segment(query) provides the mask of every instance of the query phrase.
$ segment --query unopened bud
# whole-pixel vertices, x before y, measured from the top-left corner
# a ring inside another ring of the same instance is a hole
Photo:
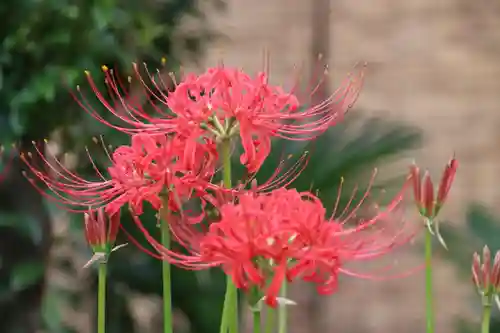
[[[476,287],[479,293],[483,296],[492,297],[490,296],[497,295],[500,291],[500,250],[496,254],[492,264],[491,261],[491,251],[486,245],[483,249],[482,256],[477,253],[474,253],[471,267],[472,275],[472,280]]]
[[[446,167],[443,173],[442,178],[436,193],[434,191],[434,185],[429,173],[425,172],[422,180],[420,177],[420,169],[414,164],[410,166],[410,173],[408,177],[410,178],[413,186],[415,202],[420,214],[427,219],[432,220],[436,217],[447,197],[454,179],[458,165],[457,159],[452,158]]]
[[[483,276],[483,283],[485,288],[489,288],[491,281],[491,274],[490,276],[491,270],[491,252],[487,246],[486,245],[483,249],[483,259],[482,257],[483,262],[481,268]]]
[[[491,282],[498,290],[500,286],[500,251],[498,251],[495,256],[493,263],[493,267],[491,273]]]
[[[422,195],[421,191],[422,187],[421,183],[420,170],[414,163],[410,167],[410,174],[413,187],[414,197],[415,203],[417,204],[419,211],[422,211],[422,207],[421,203]]]
[[[432,181],[428,172],[426,172],[424,176],[423,183],[423,187],[421,204],[423,208],[424,214],[426,217],[431,218],[435,215],[433,215],[434,209],[434,187]]]
[[[96,210],[90,210],[84,214],[85,232],[85,236],[88,243],[92,248],[95,253],[110,253],[114,245],[120,224],[120,213],[118,212],[111,215],[106,213],[103,207]]]
[[[437,214],[439,210],[445,202],[455,177],[456,172],[458,167],[458,163],[456,159],[452,158],[445,168],[441,181],[439,185],[437,197],[436,202],[436,210],[435,214]]]
[[[474,283],[478,289],[482,289],[483,282],[482,281],[482,273],[480,269],[481,264],[480,261],[480,257],[478,253],[477,252],[473,254],[472,267],[472,279]]]

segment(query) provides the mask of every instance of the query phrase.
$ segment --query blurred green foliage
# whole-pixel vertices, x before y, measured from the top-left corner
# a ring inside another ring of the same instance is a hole
[[[0,128],[3,142],[24,137],[43,138],[56,128],[64,124],[75,123],[83,114],[72,100],[67,88],[73,88],[84,79],[83,70],[96,71],[104,64],[119,68],[129,68],[132,61],[145,61],[153,65],[158,64],[162,56],[167,56],[173,67],[178,62],[173,55],[174,42],[173,35],[177,30],[181,18],[187,14],[202,17],[194,5],[194,0],[159,1],[75,0],[27,0],[15,1],[11,0],[0,3],[1,35],[2,45],[0,52]],[[175,43],[178,47],[195,53],[201,50],[202,41],[210,37],[205,30],[198,34],[176,35]]]

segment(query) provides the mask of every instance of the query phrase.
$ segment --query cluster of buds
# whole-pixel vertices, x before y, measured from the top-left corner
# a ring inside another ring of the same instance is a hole
[[[446,248],[447,248],[446,244],[439,231],[439,224],[435,219],[440,211],[446,200],[454,179],[458,166],[457,160],[453,157],[446,166],[444,171],[436,195],[435,192],[435,187],[428,171],[425,172],[423,177],[421,177],[419,168],[414,163],[410,168],[410,172],[413,183],[414,197],[420,215],[424,218],[426,226],[431,234],[436,235],[441,244]]]
[[[477,252],[473,254],[472,271],[472,279],[480,296],[482,297],[483,305],[490,306],[494,298],[500,307],[499,295],[500,293],[500,251],[497,251],[492,264],[491,263],[491,253],[487,245],[483,249],[482,258]]]
[[[86,263],[85,268],[97,261],[102,262],[106,262],[109,254],[124,246],[125,245],[114,246],[120,224],[120,213],[114,213],[112,216],[105,213],[104,208],[100,208],[96,210],[90,210],[84,214],[85,230],[85,237],[94,254],[92,258]]]

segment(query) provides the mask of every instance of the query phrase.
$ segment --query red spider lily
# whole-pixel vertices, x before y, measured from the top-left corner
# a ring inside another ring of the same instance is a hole
[[[202,136],[223,140],[239,135],[244,149],[241,160],[251,173],[255,173],[260,167],[270,151],[270,137],[278,137],[293,140],[309,140],[315,138],[340,120],[357,99],[363,82],[364,70],[360,70],[354,75],[350,75],[332,95],[317,105],[302,105],[296,96],[298,80],[290,91],[285,91],[280,87],[269,84],[267,71],[260,72],[253,77],[238,69],[221,66],[210,68],[199,76],[192,74],[186,75],[178,85],[174,79],[175,90],[167,95],[168,88],[159,75],[157,79],[148,74],[152,87],[148,86],[139,72],[138,67],[134,65],[136,75],[143,86],[156,113],[155,117],[148,114],[134,97],[122,96],[123,86],[110,70],[104,68],[109,93],[113,102],[108,102],[98,88],[89,74],[88,80],[97,98],[111,113],[126,123],[125,127],[113,125],[91,108],[83,96],[78,101],[85,110],[101,122],[127,133],[142,131],[153,133],[181,133],[195,140]],[[310,88],[309,95],[314,95],[325,79],[322,75],[317,85]]]
[[[233,202],[240,195],[244,193],[267,193],[279,188],[285,188],[293,182],[301,173],[305,168],[309,159],[309,155],[306,151],[289,168],[287,165],[292,156],[290,154],[286,160],[282,159],[269,179],[258,186],[255,179],[252,177],[236,185],[232,188],[226,188],[221,184],[206,183],[206,193],[202,194],[198,197],[201,201],[201,213],[195,218],[189,217],[185,215],[183,210],[169,210],[179,213],[178,215],[170,214],[167,220],[171,230],[176,240],[181,246],[191,249],[199,249],[198,245],[201,238],[206,231],[204,224],[200,224],[205,217],[207,222],[212,220],[218,216],[217,208],[229,202]],[[145,234],[147,239],[150,240],[154,248],[158,244],[151,235],[149,235],[136,212],[131,211],[133,217],[140,230]],[[181,266],[185,266],[185,260],[186,256],[182,256],[182,260],[175,259],[180,254],[173,252],[169,252],[170,260]],[[144,252],[160,260],[163,255],[159,255],[141,246],[133,239],[130,240]],[[187,264],[188,268],[193,268],[192,264],[198,263],[197,258],[189,258],[194,261]],[[173,198],[177,198],[178,196],[174,189],[171,193]],[[207,203],[212,205],[212,207],[208,207]],[[161,218],[158,214],[156,218]],[[250,183],[251,187],[247,188]]]
[[[219,220],[211,224],[206,234],[190,235],[191,239],[187,243],[191,255],[180,254],[164,248],[145,231],[146,236],[153,246],[169,261],[186,268],[200,269],[212,266],[221,266],[239,288],[246,290],[254,286],[262,291],[266,302],[272,306],[277,306],[278,292],[284,280],[292,281],[300,278],[318,285],[318,293],[327,294],[336,291],[339,273],[365,278],[377,277],[354,272],[345,267],[345,263],[374,259],[390,252],[395,248],[407,243],[415,233],[405,234],[405,228],[398,229],[396,233],[388,235],[388,229],[384,222],[393,222],[392,216],[402,199],[407,185],[401,191],[384,210],[367,219],[359,221],[356,226],[349,227],[347,223],[353,220],[356,213],[369,195],[369,190],[360,202],[349,213],[346,208],[340,217],[325,218],[326,211],[319,199],[311,193],[300,193],[295,190],[278,189],[268,194],[257,194],[250,192],[239,195],[236,203],[227,203],[219,207]]]
[[[89,157],[99,178],[96,182],[85,179],[66,168],[59,160],[54,159],[52,164],[37,147],[36,151],[49,168],[49,172],[45,172],[35,167],[30,161],[29,156],[22,155],[23,160],[37,178],[48,187],[52,194],[47,194],[32,178],[31,181],[41,192],[57,202],[70,207],[69,210],[76,211],[83,207],[99,207],[106,206],[106,212],[111,215],[115,214],[127,202],[136,214],[141,214],[144,200],[148,202],[157,210],[162,206],[162,195],[169,195],[169,203],[172,209],[178,209],[179,199],[190,196],[193,192],[205,190],[203,185],[212,176],[215,168],[216,154],[215,148],[209,144],[200,143],[188,155],[183,140],[177,136],[170,137],[160,134],[152,134],[140,133],[133,136],[131,145],[118,147],[109,158],[111,162],[108,172],[110,177],[106,178],[96,166],[93,159]],[[170,195],[173,188],[178,196],[174,198]]]
[[[248,175],[236,185],[231,188],[226,188],[221,184],[207,184],[207,189],[211,190],[210,195],[203,197],[206,201],[211,203],[216,207],[233,200],[237,196],[248,191],[256,193],[266,193],[279,188],[286,188],[296,180],[307,166],[310,156],[309,152],[305,151],[294,163],[290,165],[289,161],[294,156],[290,154],[287,158],[281,158],[279,163],[274,169],[273,173],[265,182],[258,184],[254,174]],[[247,188],[249,184],[251,188]]]
[[[120,211],[111,215],[105,213],[104,208],[100,208],[96,210],[89,209],[84,215],[85,223],[85,236],[88,243],[92,248],[95,253],[103,253],[107,254],[111,252],[113,248],[120,225]]]

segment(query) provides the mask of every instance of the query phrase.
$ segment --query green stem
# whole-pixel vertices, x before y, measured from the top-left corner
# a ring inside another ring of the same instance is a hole
[[[491,302],[488,302],[484,304],[483,305],[482,323],[481,328],[481,333],[489,333],[490,324],[491,310]]]
[[[238,321],[238,296],[236,287],[232,281],[231,276],[227,275],[226,290],[223,309],[220,331],[220,333],[226,333],[229,328],[229,333],[237,333],[239,324]],[[222,141],[220,145],[223,171],[223,182],[225,188],[232,188],[231,173],[231,151],[230,140],[227,139]]]
[[[222,165],[223,167],[223,183],[225,188],[231,188],[232,186],[232,182],[231,161],[231,153],[230,148],[231,150],[230,140],[224,140],[221,144]]]
[[[287,331],[287,306],[283,304],[279,305],[278,312],[278,332],[281,333],[286,333]],[[287,296],[287,283],[286,278],[283,282],[281,289],[281,297],[286,298]]]
[[[272,333],[274,328],[275,320],[275,313],[274,309],[268,306],[266,306],[267,310],[266,317],[265,329],[265,333]]]
[[[253,333],[260,333],[261,331],[261,311],[254,311],[253,314]]]
[[[162,264],[162,270],[163,292],[163,333],[173,333],[172,324],[172,315],[171,292],[171,267],[169,262],[163,259]],[[166,214],[162,214],[161,229],[161,239],[162,245],[166,248],[170,248],[170,232],[168,223],[166,220]]]
[[[106,301],[106,290],[107,268],[107,263],[103,261],[99,263],[98,278],[98,328],[97,333],[105,333],[105,323]]]
[[[426,333],[434,333],[434,317],[433,300],[432,277],[432,235],[429,230],[426,230],[425,235],[425,283],[426,305]]]

